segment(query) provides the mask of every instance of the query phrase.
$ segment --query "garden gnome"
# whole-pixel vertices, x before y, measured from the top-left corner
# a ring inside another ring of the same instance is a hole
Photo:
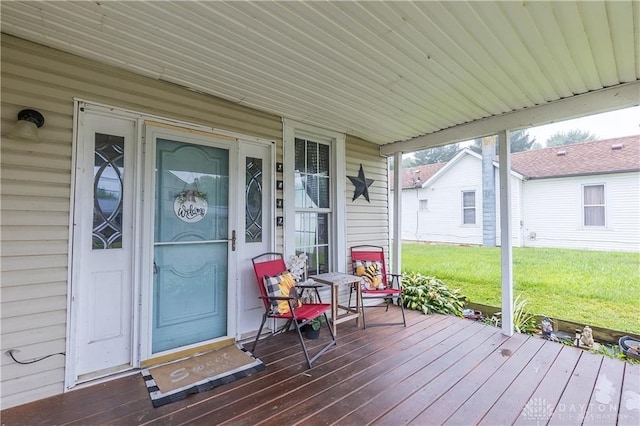
[[[553,330],[553,326],[549,318],[548,317],[544,317],[541,324],[542,328],[542,333],[545,338],[550,340],[551,338],[551,334]]]
[[[580,338],[580,342],[581,346],[589,347],[589,348],[593,347],[594,343],[593,334],[592,335],[592,330],[589,326],[585,326],[583,330],[582,334]]]

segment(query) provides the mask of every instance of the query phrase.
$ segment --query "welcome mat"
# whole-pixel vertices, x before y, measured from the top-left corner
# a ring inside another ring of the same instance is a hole
[[[240,378],[248,376],[265,369],[265,365],[249,352],[234,344],[209,352],[197,355],[178,361],[156,367],[145,369],[141,371],[154,407],[158,407],[173,402],[184,399],[191,394],[203,392],[224,384],[232,382]]]

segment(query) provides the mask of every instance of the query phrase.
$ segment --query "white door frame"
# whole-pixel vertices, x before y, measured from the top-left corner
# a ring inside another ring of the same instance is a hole
[[[80,236],[74,231],[76,219],[75,214],[77,161],[82,155],[81,137],[83,128],[83,114],[88,112],[133,120],[137,120],[137,127],[134,166],[134,197],[136,201],[133,206],[134,223],[133,242],[134,247],[146,247],[135,251],[132,261],[133,267],[132,351],[131,368],[140,368],[142,359],[148,359],[151,355],[151,338],[149,325],[151,305],[143,302],[143,295],[148,296],[148,292],[152,285],[150,274],[153,262],[152,247],[148,247],[149,236],[153,237],[148,228],[152,212],[143,208],[145,191],[149,191],[149,178],[145,179],[145,170],[149,170],[149,153],[144,134],[145,124],[150,120],[159,127],[169,128],[194,137],[199,136],[206,140],[219,139],[234,141],[235,146],[229,151],[237,167],[230,167],[235,175],[245,166],[239,164],[239,149],[255,144],[272,146],[271,163],[265,167],[273,167],[275,163],[275,141],[250,136],[205,126],[84,100],[75,98],[74,103],[74,122],[72,148],[72,185],[70,197],[70,216],[69,261],[66,333],[65,391],[77,385],[75,368],[78,354],[77,325],[78,318],[74,303],[77,293],[77,271],[74,267],[74,249],[80,246],[78,240]],[[230,269],[228,274],[233,274],[233,280],[229,279],[228,324],[227,333],[229,337],[239,338],[237,331],[239,323],[238,301],[240,296],[241,286],[237,281],[238,251],[234,256],[229,258]],[[236,185],[236,190],[230,190],[230,201],[237,210],[244,205],[244,189]],[[269,237],[271,249],[275,249],[275,239],[276,229],[273,225]],[[271,193],[275,195],[275,173],[272,173],[272,179],[264,184],[270,185]],[[271,218],[275,218],[275,200],[271,200],[270,208]],[[230,223],[230,229],[240,229],[237,223]],[[235,220],[242,220],[243,215],[237,214]],[[201,346],[207,342],[202,342],[193,346]],[[185,350],[190,348],[185,346],[179,350]]]
[[[74,120],[72,150],[72,167],[70,203],[70,228],[67,291],[67,311],[66,334],[65,389],[71,389],[79,383],[77,367],[80,354],[79,343],[79,308],[75,301],[81,299],[80,289],[78,283],[80,279],[81,249],[85,235],[81,235],[78,228],[81,218],[81,207],[76,205],[79,196],[76,192],[87,183],[81,185],[77,180],[82,173],[83,161],[88,147],[83,144],[83,139],[86,131],[85,118],[87,113],[95,115],[129,120],[136,124],[135,145],[133,149],[132,170],[126,171],[133,174],[134,201],[138,192],[140,153],[140,146],[137,142],[140,138],[140,115],[130,112],[88,103],[75,99],[74,104]],[[138,207],[137,203],[133,202],[131,207],[133,219],[131,237],[132,241],[131,278],[131,299],[132,303],[131,310],[132,323],[131,328],[131,355],[130,364],[131,368],[136,368],[138,361],[138,345],[132,344],[138,340],[138,332],[139,312],[136,308],[136,302],[139,291],[139,280],[137,280],[137,253],[135,249],[139,244],[139,235],[136,231],[138,219],[137,211]]]

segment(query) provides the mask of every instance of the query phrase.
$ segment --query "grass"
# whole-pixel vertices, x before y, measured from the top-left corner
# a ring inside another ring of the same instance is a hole
[[[528,302],[528,310],[532,313],[633,333],[640,334],[640,255],[635,253],[529,248],[513,248],[514,295],[521,294]],[[497,306],[501,306],[501,291],[500,248],[472,247],[404,243],[402,251],[403,272],[418,272],[440,278],[451,289],[459,288],[472,302]]]

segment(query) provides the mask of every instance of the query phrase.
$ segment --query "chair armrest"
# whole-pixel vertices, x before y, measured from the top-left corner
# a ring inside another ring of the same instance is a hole
[[[269,296],[259,296],[259,299],[268,300],[292,300],[296,299],[292,297],[285,297],[279,296],[281,297]]]

